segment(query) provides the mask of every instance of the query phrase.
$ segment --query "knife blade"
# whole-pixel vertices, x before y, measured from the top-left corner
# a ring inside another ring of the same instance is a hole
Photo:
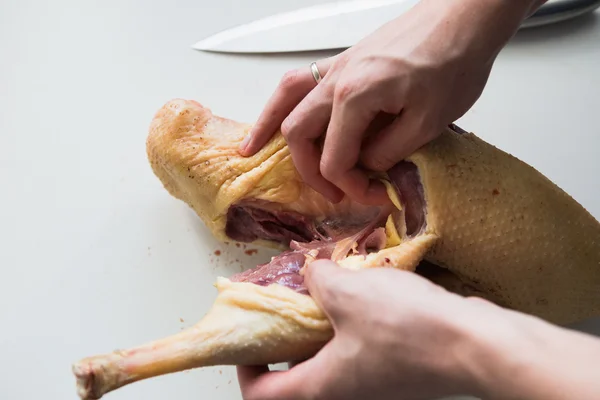
[[[420,0],[354,0],[328,3],[277,14],[219,32],[194,44],[192,48],[203,51],[233,53],[279,53],[342,49],[350,47],[381,26],[412,8]],[[549,0],[521,24],[521,28],[528,28],[557,22],[576,17],[592,11],[600,6],[600,0]]]

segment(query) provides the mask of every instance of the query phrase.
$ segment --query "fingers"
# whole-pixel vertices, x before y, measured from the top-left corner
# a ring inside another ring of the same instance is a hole
[[[319,164],[321,157],[321,150],[316,142],[325,132],[330,118],[332,103],[328,87],[322,83],[305,97],[283,122],[281,129],[288,145],[295,165],[302,178],[308,185],[328,198],[331,202],[336,203],[342,200],[344,193],[321,175]]]
[[[265,365],[266,366],[238,366],[237,369],[238,381],[243,390],[247,387],[253,384],[253,382],[260,378],[263,375],[269,372],[269,368]]]
[[[280,127],[283,121],[296,106],[316,85],[316,84],[309,67],[303,68],[291,71],[285,74],[274,93],[268,101],[264,109],[256,123],[252,128],[250,132],[240,145],[240,154],[244,156],[251,156],[261,149],[270,139]],[[330,58],[317,62],[317,66],[322,76],[326,74],[333,59]]]
[[[320,170],[324,178],[332,183],[356,201],[366,204],[376,203],[381,204],[386,202],[387,198],[383,185],[378,181],[370,180],[365,171],[357,167],[362,144],[365,134],[375,117],[380,113],[376,107],[371,107],[372,103],[356,84],[350,84],[338,83],[334,97],[333,107],[324,145],[320,166]]]
[[[307,385],[307,382],[315,382],[314,370],[318,370],[313,364],[321,365],[323,363],[318,354],[316,357],[304,363],[299,364],[293,368],[287,371],[269,371],[267,366],[252,367],[244,366],[237,366],[237,373],[243,400],[307,400],[315,397],[312,391],[315,386]]]
[[[442,130],[437,130],[429,123],[430,119],[423,114],[414,110],[404,110],[401,116],[397,118],[388,126],[379,132],[374,134],[365,145],[361,152],[361,164],[374,171],[386,171],[413,153],[440,133]]]
[[[345,313],[352,309],[351,292],[352,288],[349,285],[348,279],[353,271],[346,270],[330,260],[318,260],[308,265],[306,269],[305,276],[305,282],[311,296],[319,306],[327,315],[336,329],[339,322]]]
[[[284,372],[276,371],[270,372],[268,366],[237,366],[237,374],[243,400],[267,400],[284,399],[282,390],[287,390],[282,386],[281,379]],[[285,375],[282,380],[285,382]]]

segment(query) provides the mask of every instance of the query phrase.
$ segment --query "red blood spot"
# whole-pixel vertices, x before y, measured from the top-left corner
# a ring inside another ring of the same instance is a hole
[[[221,251],[219,250],[215,250],[214,253],[216,256],[220,256],[221,255]]]
[[[246,254],[250,256],[256,254],[257,254],[258,251],[255,249],[249,249],[245,251],[245,255]]]
[[[498,189],[493,189],[492,194],[495,196],[499,194],[499,193]]]
[[[385,260],[386,263],[390,263],[390,259],[386,257]]]

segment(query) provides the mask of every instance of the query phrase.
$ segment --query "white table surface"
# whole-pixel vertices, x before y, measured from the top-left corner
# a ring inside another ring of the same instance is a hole
[[[70,365],[81,357],[128,347],[168,335],[194,323],[205,313],[215,297],[214,279],[267,259],[272,253],[262,250],[251,258],[240,250],[223,248],[214,240],[187,206],[169,196],[149,167],[145,151],[146,130],[155,111],[173,97],[194,98],[226,117],[253,122],[283,73],[327,54],[243,57],[200,53],[189,48],[192,43],[216,31],[279,11],[322,2],[314,0],[295,1],[113,0],[4,0],[0,2],[0,175],[2,185],[0,215],[0,327],[0,399],[76,399]],[[535,31],[521,32],[501,54],[483,96],[459,124],[532,164],[564,188],[596,216],[600,218],[600,95],[600,12],[588,18]],[[240,399],[233,368],[219,367],[171,375],[128,386],[106,397],[112,399]],[[217,248],[225,252],[219,257],[212,255]]]

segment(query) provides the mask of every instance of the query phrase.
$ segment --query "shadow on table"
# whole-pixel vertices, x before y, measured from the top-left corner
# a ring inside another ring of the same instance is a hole
[[[600,337],[600,317],[597,317],[569,325],[567,328]]]

